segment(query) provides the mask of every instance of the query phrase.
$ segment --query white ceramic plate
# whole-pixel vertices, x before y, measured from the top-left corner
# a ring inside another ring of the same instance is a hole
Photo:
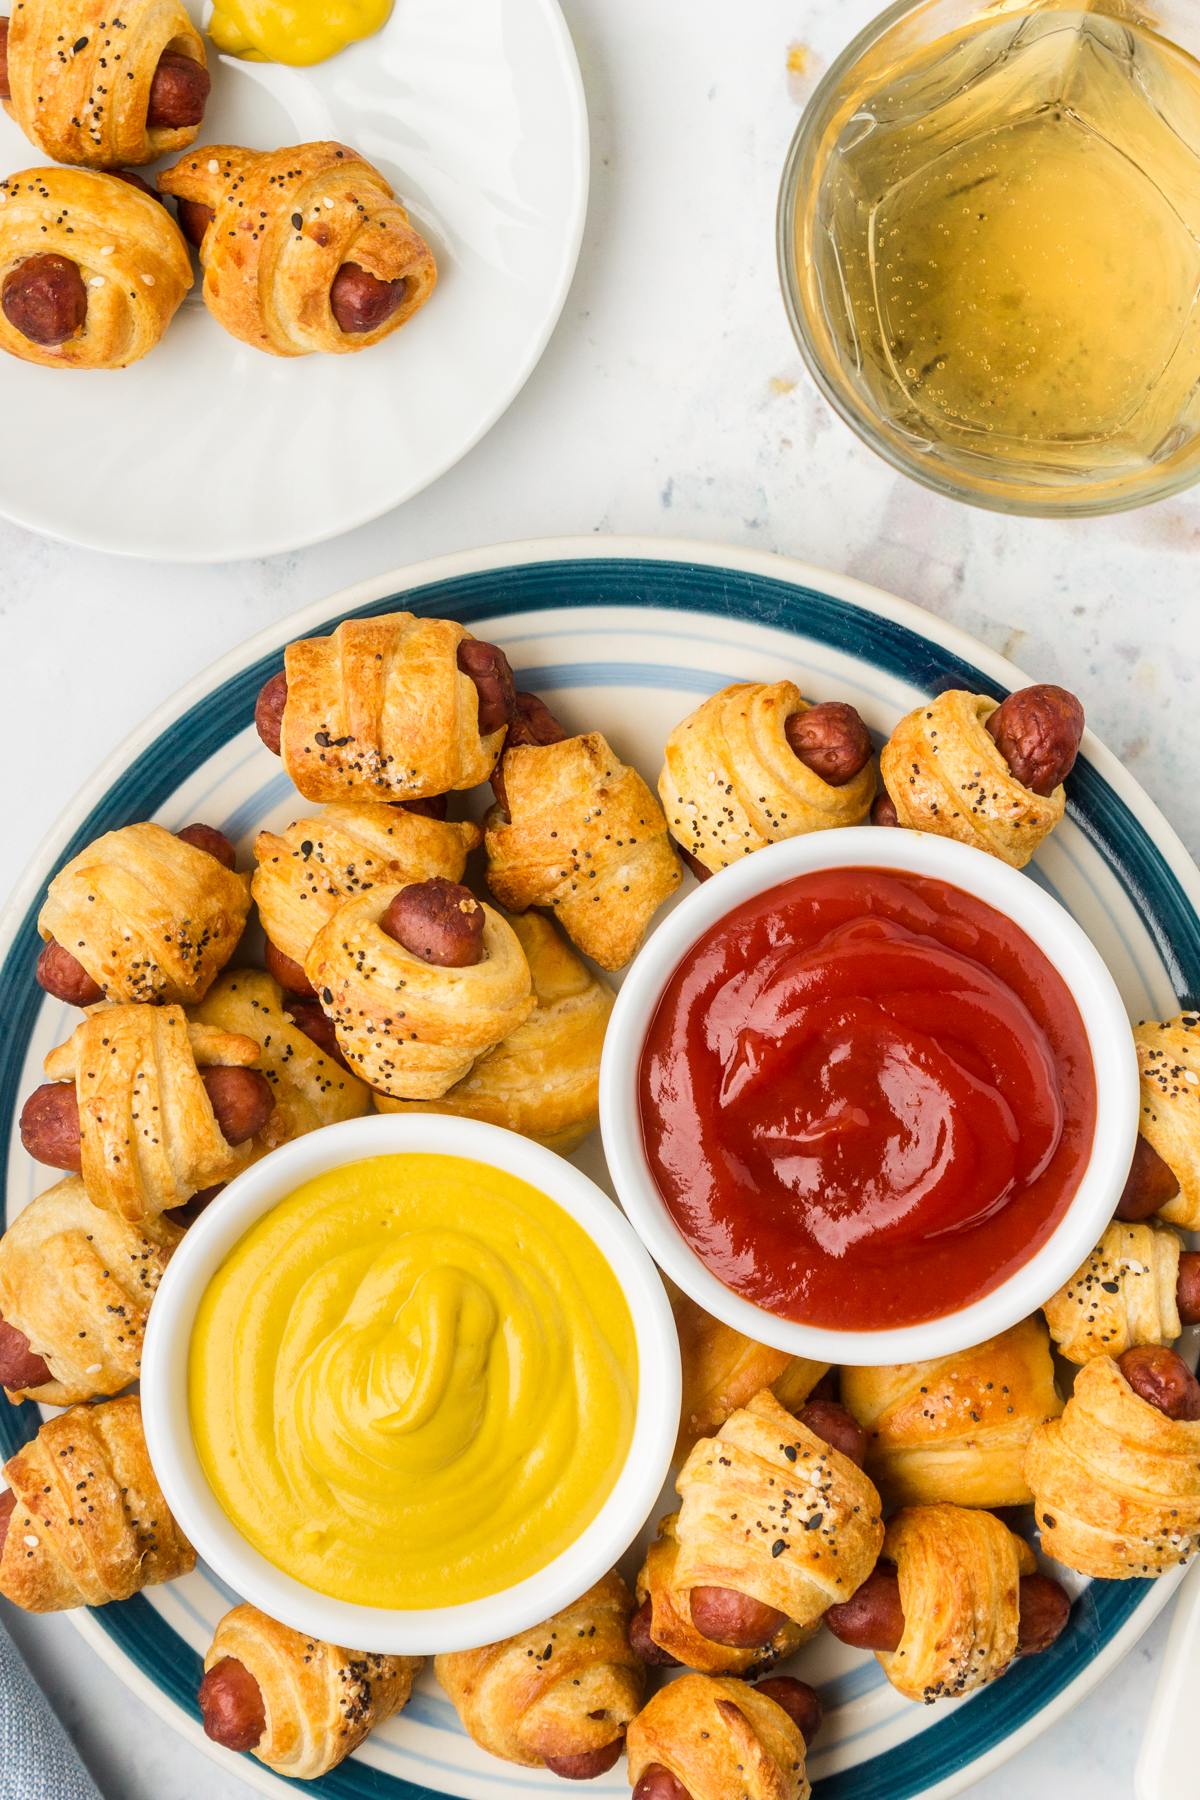
[[[410,498],[457,462],[502,415],[536,364],[559,316],[576,263],[588,197],[587,113],[576,58],[557,0],[397,0],[381,32],[308,70],[240,61],[208,51],[214,86],[197,145],[223,141],[265,150],[330,137],[359,149],[388,179],[437,258],[439,282],[427,305],[399,332],[361,354],[280,359],[256,351],[225,333],[205,309],[198,280],[157,349],[123,371],[49,371],[0,354],[0,513],[40,533],[93,549],[177,562],[223,561],[270,555],[342,534]],[[0,176],[46,163],[15,123],[0,113]]]
[[[474,551],[383,576],[309,607],[232,652],[155,713],[97,772],[39,850],[0,921],[0,986],[6,997],[6,1033],[0,1044],[0,1119],[11,1120],[40,1079],[43,1054],[67,1035],[79,1016],[35,988],[36,913],[47,882],[64,860],[105,829],[149,815],[174,828],[202,817],[238,841],[245,866],[257,827],[296,817],[295,790],[253,732],[253,700],[291,638],[330,629],[341,614],[405,607],[465,621],[476,634],[504,645],[524,686],[538,690],[571,729],[602,728],[619,752],[654,782],[668,730],[707,696],[733,680],[794,678],[811,699],[849,699],[877,735],[946,683],[1004,694],[1025,680],[1011,664],[924,611],[858,583],[771,555],[675,542],[581,538]],[[995,1767],[1060,1717],[1119,1661],[1178,1585],[1179,1571],[1157,1582],[1079,1583],[1070,1626],[1049,1653],[1021,1661],[1000,1681],[966,1700],[925,1708],[901,1699],[872,1658],[820,1633],[789,1666],[821,1689],[827,1718],[809,1761],[818,1800],[945,1800]],[[1063,901],[1106,961],[1132,1018],[1167,1016],[1182,998],[1200,995],[1200,876],[1157,809],[1115,759],[1089,735],[1068,789],[1068,817],[1041,849],[1029,874]],[[163,1717],[262,1792],[281,1796],[287,1786],[250,1757],[234,1757],[204,1739],[194,1697],[213,1626],[236,1597],[202,1565],[187,1579],[73,1618],[89,1643]],[[421,1789],[477,1800],[525,1800],[533,1790],[566,1796],[556,1777],[493,1760],[469,1741],[427,1666],[409,1706],[341,1767],[304,1790],[343,1800],[422,1800]],[[8,1217],[56,1179],[25,1157],[13,1130],[6,1148]],[[7,1455],[37,1428],[37,1411],[29,1407],[0,1410],[0,1454]],[[629,1800],[623,1762],[586,1790],[593,1800]],[[571,1160],[608,1189],[597,1135]],[[669,1488],[649,1517],[646,1532],[676,1502]],[[640,1543],[620,1564],[631,1578],[640,1564]]]

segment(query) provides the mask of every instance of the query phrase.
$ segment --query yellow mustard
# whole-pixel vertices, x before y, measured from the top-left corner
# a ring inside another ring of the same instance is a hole
[[[586,1234],[554,1201],[513,1176],[466,1158],[408,1154],[373,1158],[317,1177],[266,1214],[236,1245],[203,1295],[190,1343],[189,1400],[192,1431],[203,1468],[222,1507],[245,1538],[280,1569],[325,1594],[359,1604],[405,1609],[463,1603],[502,1590],[544,1567],[579,1536],[612,1490],[631,1441],[637,1384],[636,1346],[631,1316],[612,1270]]]
[[[220,51],[249,60],[305,66],[324,61],[349,44],[376,33],[389,18],[393,0],[217,0],[207,33]]]

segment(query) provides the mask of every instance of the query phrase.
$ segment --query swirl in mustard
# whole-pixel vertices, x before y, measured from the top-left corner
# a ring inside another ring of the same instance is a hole
[[[274,1565],[322,1592],[361,1604],[400,1608],[457,1604],[501,1590],[541,1568],[579,1536],[610,1493],[631,1441],[638,1369],[632,1321],[612,1270],[583,1230],[547,1196],[499,1170],[453,1156],[405,1155],[371,1159],[318,1177],[266,1214],[233,1249],[203,1296],[192,1337],[188,1383],[193,1434],[208,1481],[232,1522]]]

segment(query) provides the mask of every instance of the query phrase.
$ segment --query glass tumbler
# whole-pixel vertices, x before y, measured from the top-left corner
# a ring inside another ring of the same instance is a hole
[[[785,166],[778,207],[778,253],[785,304],[802,353],[822,393],[845,421],[895,468],[947,496],[1003,512],[1065,517],[1127,510],[1180,491],[1200,475],[1200,0],[989,0],[899,0],[853,41],[824,77],[800,120]]]

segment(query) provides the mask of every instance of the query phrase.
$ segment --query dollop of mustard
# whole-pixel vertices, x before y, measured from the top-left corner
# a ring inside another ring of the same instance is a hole
[[[374,34],[385,24],[392,10],[392,0],[218,0],[207,30],[219,51],[248,60],[270,61],[297,66],[308,66],[328,59],[349,44]]]
[[[612,1270],[586,1234],[554,1201],[514,1177],[468,1159],[430,1155],[378,1157],[320,1176],[266,1214],[239,1242],[211,1281],[198,1310],[190,1347],[189,1402],[194,1441],[212,1490],[239,1531],[277,1567],[322,1592],[355,1603],[402,1609],[457,1604],[499,1591],[542,1568],[579,1536],[604,1503],[625,1460],[632,1434],[638,1372],[632,1319]]]

